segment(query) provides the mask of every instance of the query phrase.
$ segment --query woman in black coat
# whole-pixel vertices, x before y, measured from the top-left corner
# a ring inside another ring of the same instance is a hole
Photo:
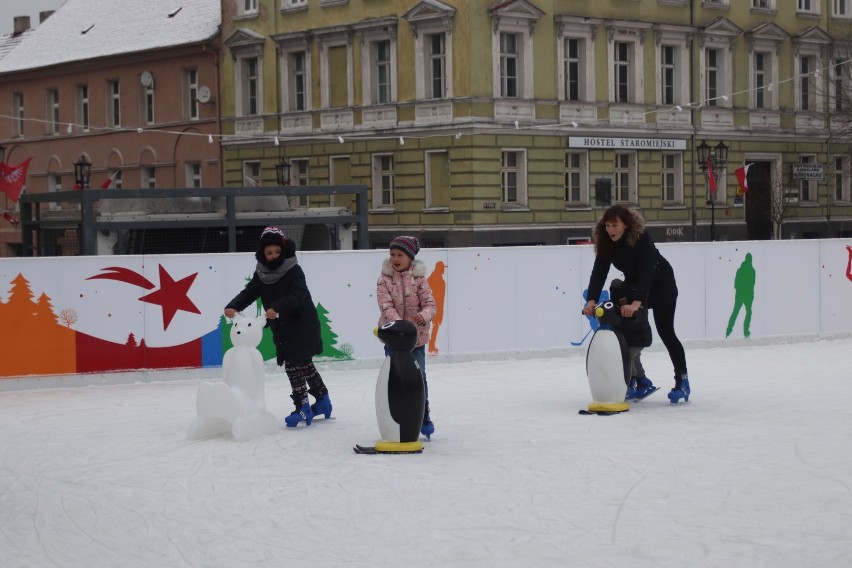
[[[257,261],[256,269],[252,279],[241,292],[228,303],[224,311],[226,317],[231,318],[260,298],[267,317],[267,325],[271,328],[275,345],[278,365],[283,365],[291,385],[295,411],[284,419],[287,427],[296,427],[301,420],[310,425],[315,414],[324,414],[326,418],[330,417],[332,408],[326,387],[312,360],[313,355],[322,354],[323,348],[318,315],[306,282],[305,274],[298,264],[295,243],[276,227],[266,227],[261,236],[259,246],[255,254]],[[317,403],[309,405],[308,393],[315,397]]]
[[[596,255],[588,287],[587,304],[582,311],[586,315],[592,315],[611,266],[624,273],[626,287],[631,293],[627,303],[621,307],[623,317],[631,317],[643,304],[654,311],[654,319],[657,332],[668,352],[674,367],[675,386],[668,395],[672,404],[689,400],[690,390],[684,349],[674,330],[674,323],[678,291],[673,269],[669,263],[659,252],[650,236],[646,233],[644,220],[636,211],[620,205],[615,205],[606,210],[596,226],[594,232]],[[647,384],[638,386],[654,388],[648,379]]]

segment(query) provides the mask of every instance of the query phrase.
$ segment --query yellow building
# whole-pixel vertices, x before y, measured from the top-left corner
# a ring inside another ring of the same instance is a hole
[[[851,235],[850,147],[842,133],[850,102],[849,44],[852,0],[575,0],[383,0],[230,0],[223,2],[221,85],[224,178],[227,185],[244,185],[246,178],[276,184],[275,164],[287,160],[296,185],[366,184],[370,189],[370,236],[373,246],[385,246],[395,234],[413,233],[428,246],[487,246],[517,244],[561,244],[586,240],[594,223],[608,202],[639,206],[656,241],[834,237]],[[742,195],[734,171],[748,163],[748,192]],[[294,206],[325,204],[294,197]],[[351,205],[331,196],[334,205]]]

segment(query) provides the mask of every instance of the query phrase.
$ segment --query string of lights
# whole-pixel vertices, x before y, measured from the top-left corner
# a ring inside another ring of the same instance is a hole
[[[131,132],[144,133],[158,133],[177,136],[205,136],[211,145],[218,141],[223,144],[241,142],[267,142],[279,147],[282,142],[305,140],[305,135],[287,136],[280,134],[217,134],[142,127],[132,128],[110,127],[98,127],[75,123],[66,123],[66,133],[70,135],[81,132],[110,134]],[[818,78],[821,72],[851,63],[851,59],[836,62],[808,73],[788,77],[763,86],[720,95],[716,97],[672,106],[663,109],[655,107],[641,113],[643,117],[664,112],[680,112],[710,107],[716,101],[728,102],[732,98],[746,94],[750,95],[762,90],[772,92],[775,88],[798,79],[811,76]],[[366,132],[362,133],[355,132],[345,134],[333,133],[312,135],[310,140],[319,140],[336,141],[343,145],[346,141],[383,140],[397,140],[400,146],[405,145],[406,140],[417,140],[448,136],[447,130],[438,133],[430,134],[391,134],[383,135]],[[507,125],[478,130],[469,134],[459,130],[453,135],[456,140],[475,134],[497,134],[515,130],[544,130],[565,128],[566,123],[556,122],[524,124],[519,120],[515,120]],[[566,124],[575,129],[583,128],[595,128],[602,124],[611,125],[612,120],[592,120],[575,118]],[[25,117],[18,117],[0,113],[0,120],[51,125],[55,124],[53,120]]]

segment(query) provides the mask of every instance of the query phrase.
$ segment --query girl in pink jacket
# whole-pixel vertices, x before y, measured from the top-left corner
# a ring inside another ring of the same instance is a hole
[[[379,326],[398,320],[410,320],[418,327],[416,345],[412,352],[423,376],[426,393],[424,420],[421,432],[428,439],[434,431],[434,425],[431,421],[425,367],[425,346],[429,339],[430,323],[436,313],[436,304],[426,276],[426,264],[414,258],[420,249],[418,238],[411,236],[398,236],[392,240],[389,249],[389,257],[383,261],[381,273],[377,283],[377,299],[380,312]],[[385,345],[385,355],[390,356],[390,349]]]

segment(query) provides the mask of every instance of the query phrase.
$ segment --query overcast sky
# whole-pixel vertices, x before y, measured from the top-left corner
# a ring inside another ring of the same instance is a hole
[[[0,35],[12,33],[14,18],[18,16],[30,16],[31,26],[34,30],[39,24],[39,11],[55,10],[64,4],[65,0],[0,0]]]

